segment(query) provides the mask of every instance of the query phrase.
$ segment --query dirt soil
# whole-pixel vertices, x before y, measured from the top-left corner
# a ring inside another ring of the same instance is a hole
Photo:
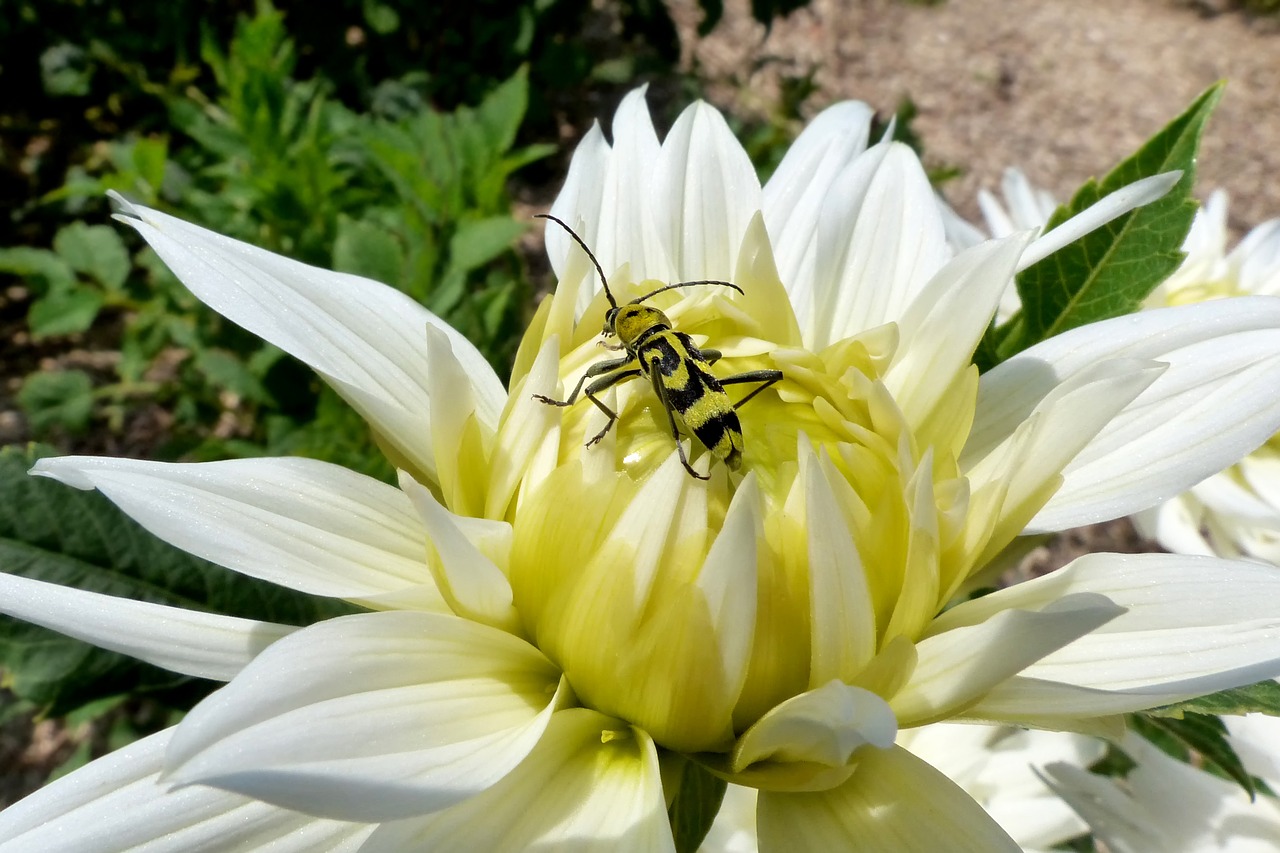
[[[816,0],[766,30],[751,19],[746,0],[727,0],[725,17],[707,38],[699,39],[686,27],[686,51],[707,81],[707,98],[737,113],[762,111],[776,95],[778,75],[816,70],[815,108],[849,97],[866,101],[887,116],[908,96],[920,110],[915,125],[931,165],[958,165],[965,173],[945,187],[947,196],[963,213],[976,218],[975,192],[981,187],[996,188],[1006,166],[1018,166],[1037,184],[1064,198],[1085,179],[1103,174],[1184,109],[1202,91],[1217,80],[1228,80],[1227,91],[1206,132],[1198,178],[1202,196],[1220,186],[1230,193],[1231,226],[1239,233],[1280,212],[1280,18],[1249,17],[1227,0],[951,0],[936,5],[900,0]]]

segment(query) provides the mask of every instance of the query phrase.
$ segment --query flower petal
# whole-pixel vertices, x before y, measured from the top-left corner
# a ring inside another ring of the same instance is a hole
[[[721,528],[709,550],[695,584],[706,600],[714,635],[712,639],[719,651],[722,661],[727,693],[736,697],[747,677],[756,622],[757,590],[757,542],[763,538],[759,513],[759,488],[754,472],[749,472],[735,492]]]
[[[757,818],[761,850],[787,850],[948,851],[952,853],[993,853],[1000,850],[1020,853],[1020,848],[971,797],[940,772],[901,747],[863,750],[853,776],[840,787],[815,793],[760,792]]]
[[[870,328],[901,319],[906,308],[949,256],[942,221],[931,187],[917,156],[901,143],[883,143],[866,150],[832,181],[817,226],[813,311],[798,318],[810,349],[817,350]]]
[[[555,713],[542,738],[522,763],[490,788],[463,803],[427,817],[394,822],[380,827],[364,849],[367,853],[427,850],[525,851],[529,850],[584,851],[675,851],[667,816],[655,745],[644,732],[593,711],[578,708]]]
[[[960,373],[968,369],[976,346],[990,324],[1001,295],[1011,279],[1014,265],[1026,244],[1027,235],[1021,234],[998,241],[989,241],[960,254],[940,269],[929,281],[905,310],[899,320],[900,345],[884,379],[910,424],[917,428],[924,424],[941,398],[951,390]]]
[[[1018,272],[1026,269],[1061,248],[1136,208],[1150,203],[1162,197],[1175,185],[1182,175],[1181,170],[1159,174],[1133,182],[1114,191],[1038,238],[1024,252],[1017,265]]]
[[[459,518],[440,505],[429,490],[401,471],[400,482],[402,490],[414,504],[427,531],[437,559],[431,560],[431,568],[439,588],[456,615],[518,635],[519,616],[513,605],[512,589],[503,571],[466,536],[459,524],[474,520]],[[489,522],[505,529],[509,551],[510,526],[505,522]]]
[[[166,463],[99,457],[48,457],[37,461],[31,472],[82,489],[97,488],[151,533],[179,548],[233,570],[306,592],[361,601],[398,594],[398,605],[448,613],[424,563],[425,533],[407,498],[395,488],[336,465],[303,458],[267,458],[198,463]]]
[[[921,725],[950,717],[994,687],[1038,660],[1118,617],[1124,610],[1099,594],[1076,594],[1053,601],[1037,612],[1029,609],[1008,609],[993,614],[979,623],[966,622],[965,626],[942,631],[932,629],[929,636],[917,643],[917,665],[905,687],[890,700],[894,713],[904,726]],[[963,603],[952,610],[965,608]]]
[[[827,460],[817,458],[807,441],[802,441],[800,451],[801,477],[804,484],[806,524],[808,531],[808,570],[810,605],[810,661],[809,688],[813,689],[834,679],[852,682],[876,653],[877,631],[875,611],[863,562],[832,486],[846,481]]]
[[[1049,763],[1067,761],[1085,767],[1102,758],[1107,748],[1100,739],[1065,733],[1028,730],[1004,726],[941,723],[902,731],[897,742],[953,780],[978,801],[1022,847],[1047,850],[1088,832],[1088,825],[1044,783],[1039,770]]]
[[[593,123],[574,151],[563,185],[550,210],[551,214],[562,220],[575,230],[589,247],[598,243],[599,235],[600,212],[603,201],[602,188],[606,185],[611,161],[611,150],[598,123]],[[558,280],[564,281],[573,258],[579,254],[576,244],[568,233],[553,223],[549,223],[545,236],[547,255]],[[597,287],[590,287],[585,294],[579,293],[584,305],[596,291]],[[588,263],[577,267],[584,275],[590,267]]]
[[[52,783],[0,813],[0,850],[4,853],[79,853],[90,850],[100,853],[186,853],[203,850],[265,850],[304,853],[319,850],[342,852],[358,850],[375,826],[318,819],[213,788],[193,785],[174,792],[158,781],[164,753],[174,730],[169,729],[124,747]]]
[[[457,803],[489,787],[524,759],[537,741],[560,698],[556,685],[560,674],[536,649],[508,634],[451,616],[406,612],[384,612],[336,618],[296,632],[263,652],[232,682],[199,704],[183,721],[170,746],[166,762],[168,781],[211,785],[312,814],[344,820],[381,821],[420,815]]]
[[[1113,518],[1155,505],[1229,465],[1270,437],[1280,426],[1280,396],[1272,392],[1280,383],[1280,298],[1244,297],[1142,312],[1074,329],[1022,352],[982,376],[973,436],[1008,435],[1055,385],[1102,360],[1114,358],[1153,359],[1170,364],[1163,375],[1123,410],[1064,471],[1065,484],[1032,521],[1028,531],[1050,531]]]
[[[1006,440],[979,459],[984,434],[971,433],[959,463],[977,492],[994,489],[1004,491],[994,512],[994,524],[984,541],[984,548],[972,563],[983,567],[1020,532],[1035,513],[1060,487],[1063,468],[1109,424],[1116,415],[1161,377],[1166,368],[1158,363],[1118,358],[1091,365],[1067,377],[1038,402],[1035,410]],[[970,517],[983,523],[991,521],[990,513]]]
[[[474,385],[478,416],[488,429],[495,428],[506,397],[502,384],[479,350],[446,323],[397,290],[357,276],[312,267],[223,236],[143,206],[132,204],[113,192],[119,220],[135,228],[195,295],[216,311],[322,372],[427,418],[431,408],[426,383],[430,368],[422,340],[425,325],[442,330]]]
[[[1018,677],[998,686],[966,713],[971,718],[1031,723],[1050,727],[1078,719],[1136,711],[1255,682],[1280,674],[1280,574],[1271,566],[1201,557],[1158,554],[1129,555],[1099,554],[1084,556],[1057,572],[957,606],[935,620],[938,632],[976,623],[1007,607],[1032,608],[1078,593],[1100,593],[1127,611],[1102,627],[1031,664]]]
[[[28,621],[109,650],[119,652],[181,674],[223,681],[230,680],[267,646],[297,629],[291,626],[202,612],[111,596],[0,572],[0,613]]]
[[[818,250],[816,238],[824,201],[836,176],[867,147],[874,110],[862,102],[846,101],[827,108],[811,121],[789,149],[763,191],[763,214],[777,261],[780,279],[791,296],[797,315],[805,317],[812,308],[814,271]]]
[[[884,748],[892,744],[897,732],[897,723],[888,705],[877,694],[833,679],[821,687],[793,697],[774,707],[741,736],[732,756],[731,770],[739,774],[757,762],[808,763],[838,769],[847,768],[854,753],[867,745]]]
[[[761,209],[761,188],[754,168],[720,112],[702,101],[685,109],[672,127],[663,145],[649,182],[655,206],[654,215],[658,233],[665,242],[674,273],[679,280],[724,279],[733,274],[742,239],[754,214]]]

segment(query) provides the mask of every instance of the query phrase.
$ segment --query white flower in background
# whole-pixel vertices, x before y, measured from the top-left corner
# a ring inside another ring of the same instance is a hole
[[[1280,439],[1278,435],[1226,470],[1213,475],[1182,494],[1132,516],[1139,532],[1173,552],[1250,558],[1280,564]],[[1147,298],[1145,308],[1160,308],[1244,295],[1280,296],[1280,218],[1269,220],[1250,231],[1234,248],[1228,250],[1227,197],[1222,190],[1213,192],[1196,216],[1183,247],[1186,256],[1180,267]],[[983,189],[979,194],[979,205],[992,237],[1001,237],[1022,229],[1042,227],[1057,206],[1051,195],[1034,187],[1018,169],[1007,169],[1002,184],[1002,200]],[[955,246],[968,246],[981,239],[983,233],[943,206],[949,235]],[[1016,290],[1010,287],[1002,297],[999,315],[1004,320],[1020,307]]]
[[[605,420],[589,403],[558,410],[532,397],[559,394],[602,357],[598,337],[607,304],[589,260],[563,233],[547,234],[559,288],[533,318],[506,390],[473,346],[406,296],[370,281],[307,267],[124,201],[120,214],[207,304],[310,364],[367,418],[379,445],[401,470],[398,488],[310,459],[262,459],[186,465],[81,457],[41,460],[34,473],[102,492],[159,537],[230,569],[370,608],[301,629],[175,610],[0,575],[0,609],[178,671],[228,681],[173,729],[63,779],[0,815],[0,850],[102,849],[338,849],[672,849],[663,785],[688,761],[758,794],[754,812],[761,849],[1012,850],[1017,846],[966,791],[894,740],[900,731],[957,718],[1114,733],[1117,715],[1280,675],[1280,572],[1205,557],[1091,555],[1052,575],[948,608],[992,570],[1015,536],[1128,514],[1176,493],[1239,458],[1280,427],[1280,400],[1261,392],[1280,383],[1280,299],[1254,298],[1167,309],[1074,330],[1026,351],[979,378],[970,357],[1013,273],[1063,241],[1167,190],[1175,175],[1141,181],[1033,244],[1022,234],[952,254],[923,168],[905,146],[868,143],[869,108],[841,103],[816,118],[763,189],[721,115],[703,103],[688,108],[660,143],[638,91],[620,105],[611,146],[597,127],[583,139],[553,210],[592,246],[620,301],[668,283],[714,277],[741,285],[674,290],[652,300],[681,331],[724,352],[716,373],[779,368],[785,377],[743,409],[744,461],[736,472],[691,449],[706,483],[685,473],[653,390],[642,380],[612,387],[603,397],[622,417],[596,447],[582,447]]]
[[[1094,775],[1076,765],[1066,763],[1050,764],[1044,770],[1046,779],[1058,794],[1086,819],[1095,838],[1115,853],[1271,853],[1280,848],[1280,805],[1274,797],[1260,793],[1253,802],[1237,783],[1220,778],[1171,757],[1132,732],[1119,745],[1137,764],[1123,779]],[[1246,770],[1255,771],[1246,758]]]

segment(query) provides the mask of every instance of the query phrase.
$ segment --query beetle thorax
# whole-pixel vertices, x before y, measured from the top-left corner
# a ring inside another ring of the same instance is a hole
[[[647,332],[654,329],[666,329],[671,327],[671,321],[663,312],[650,306],[628,304],[618,307],[612,319],[612,332],[617,335],[624,347],[630,347]]]

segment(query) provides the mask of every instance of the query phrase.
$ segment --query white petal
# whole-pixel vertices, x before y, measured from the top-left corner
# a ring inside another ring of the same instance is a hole
[[[632,281],[641,281],[651,278],[667,279],[673,272],[658,234],[651,208],[650,196],[654,166],[660,154],[660,144],[645,102],[646,86],[631,91],[620,103],[612,123],[613,147],[609,173],[600,214],[596,252],[607,274],[629,263]]]
[[[930,184],[914,152],[899,143],[884,143],[868,149],[833,180],[818,222],[813,315],[799,317],[808,347],[815,350],[870,328],[901,319],[906,308],[949,257],[942,221]]]
[[[99,457],[49,457],[38,461],[31,471],[82,489],[97,488],[150,532],[181,549],[241,573],[314,594],[364,600],[394,593],[412,595],[400,605],[447,612],[425,564],[425,533],[408,499],[393,487],[333,464],[302,458],[267,458],[198,463],[166,463]]]
[[[483,507],[468,504],[468,497],[474,494],[477,475],[474,464],[476,460],[463,457],[464,437],[470,421],[476,414],[476,401],[466,371],[452,352],[448,337],[435,328],[428,327],[425,333],[427,354],[432,367],[427,377],[429,398],[449,403],[437,407],[430,421],[427,442],[422,442],[423,436],[417,436],[418,442],[430,444],[436,467],[434,478],[439,485],[445,504],[463,513],[478,514]]]
[[[1071,330],[1014,356],[982,376],[973,437],[1007,435],[1030,414],[1038,401],[1071,375],[1109,358],[1154,359],[1170,364],[1168,370],[1116,418],[1064,471],[1065,483],[1033,521],[1028,530],[1049,531],[1109,519],[1156,504],[1231,464],[1280,428],[1280,396],[1272,393],[1280,383],[1280,298],[1256,297],[1218,300],[1194,305],[1141,312]]]
[[[1043,723],[1123,713],[1158,706],[1280,675],[1280,573],[1270,566],[1202,557],[1156,554],[1132,555],[1098,554],[1080,558],[1061,570],[955,607],[935,620],[939,630],[978,622],[1007,607],[1034,608],[1074,593],[1091,592],[1103,595],[1126,609],[1126,613],[1026,668],[1019,677],[997,687],[967,713],[974,718]]]
[[[734,494],[720,531],[708,552],[697,580],[697,587],[706,599],[714,632],[714,639],[723,663],[728,693],[737,696],[747,677],[756,622],[757,594],[757,542],[763,537],[758,507],[759,491],[754,472],[749,472]]]
[[[946,718],[1032,663],[1116,618],[1125,611],[1100,595],[1080,594],[1054,601],[1039,611],[1011,609],[995,614],[981,622],[941,632],[934,631],[917,644],[918,663],[907,684],[890,701],[895,714],[903,726],[920,725]]]
[[[431,816],[383,825],[370,840],[365,853],[464,850],[520,853],[529,850],[655,852],[675,850],[664,801],[656,750],[651,739],[640,730],[587,709],[569,709],[554,715],[542,739],[521,765],[488,789],[467,801]]]
[[[1028,247],[1018,263],[1018,271],[1026,269],[1061,248],[1136,208],[1150,203],[1162,197],[1175,185],[1182,175],[1182,171],[1173,171],[1138,180],[1113,192],[1043,235]]]
[[[790,295],[798,316],[807,316],[812,307],[814,267],[818,250],[815,239],[824,201],[836,176],[866,148],[874,112],[867,104],[847,100],[827,108],[811,121],[789,149],[763,191],[763,213],[774,250],[780,279]]]
[[[460,525],[465,521],[443,508],[430,491],[401,471],[400,480],[402,490],[412,501],[420,516],[439,559],[431,562],[438,586],[457,615],[512,633],[518,633],[519,616],[513,605],[512,589],[503,571],[468,538]],[[510,526],[505,522],[492,522],[506,527],[509,538]]]
[[[724,279],[733,274],[742,239],[754,214],[761,209],[761,190],[755,169],[719,111],[700,101],[683,110],[664,142],[651,181],[656,225],[679,280]]]
[[[575,230],[588,246],[594,246],[598,242],[603,190],[607,183],[611,159],[611,150],[599,125],[595,122],[574,151],[563,185],[549,211]],[[553,222],[547,222],[545,241],[548,257],[558,280],[565,279],[572,258],[580,253],[570,235]],[[586,300],[599,289],[597,285],[587,289]]]
[[[345,820],[381,821],[420,815],[457,803],[489,787],[523,759],[537,741],[559,700],[557,671],[536,649],[508,634],[454,617],[408,612],[383,612],[336,618],[296,632],[263,652],[234,680],[195,707],[182,722],[170,746],[166,761],[168,781],[212,785],[300,811]]]
[[[940,723],[900,732],[898,743],[942,772],[971,794],[1021,846],[1046,850],[1089,831],[1083,820],[1044,784],[1039,769],[1050,763],[1067,761],[1079,766],[1088,766],[1105,754],[1105,745],[1099,739],[1072,734],[1019,729],[1011,727]]]
[[[126,746],[45,787],[0,813],[0,852],[5,853],[83,853],[88,850],[97,853],[194,853],[198,851],[267,850],[277,853],[309,853],[320,850],[342,853],[358,850],[375,826],[318,819],[213,788],[192,786],[175,791],[158,782],[163,756],[172,734],[173,728]]]
[[[297,629],[291,626],[196,611],[111,596],[0,572],[0,612],[34,623],[109,650],[119,652],[182,674],[223,681],[231,679],[268,645]]]
[[[1056,791],[1090,821],[1096,837],[1117,853],[1145,853],[1152,850],[1194,853],[1201,851],[1228,851],[1232,853],[1272,853],[1280,840],[1280,808],[1273,797],[1260,794],[1253,803],[1239,786],[1174,759],[1140,737],[1130,734],[1119,746],[1138,765],[1126,775],[1123,788],[1113,779],[1095,776],[1068,765],[1051,765],[1047,771]]]
[[[1230,742],[1248,772],[1266,781],[1273,790],[1280,786],[1280,718],[1258,713],[1252,713],[1241,716],[1231,716],[1222,718],[1230,734]]]
[[[1062,469],[1093,440],[1122,409],[1152,385],[1166,369],[1160,364],[1124,359],[1099,362],[1069,376],[1037,403],[1036,409],[1007,440],[979,459],[972,458],[982,452],[982,442],[992,434],[972,432],[961,456],[961,466],[976,491],[988,486],[1005,490],[998,511],[998,521],[992,531],[987,548],[974,563],[981,566],[1011,540],[1060,486]]]
[[[1001,295],[1011,279],[1014,264],[1026,243],[1027,235],[1022,234],[1000,241],[988,242],[960,254],[935,274],[906,309],[899,322],[900,345],[886,375],[886,383],[911,424],[917,427],[923,423],[943,395],[950,392],[959,373],[968,369],[974,349],[991,322]]]
[[[523,497],[526,491],[537,486],[554,468],[558,460],[560,412],[556,407],[546,405],[534,399],[533,394],[556,395],[557,391],[559,356],[558,339],[553,336],[543,343],[525,379],[514,386],[509,415],[503,419],[494,443],[497,449],[490,461],[490,482],[485,494],[484,518],[495,519],[506,518],[513,497]]]
[[[729,783],[711,828],[698,849],[699,853],[758,853],[758,842],[756,832],[757,789]]]
[[[737,773],[760,761],[806,762],[833,768],[846,768],[854,753],[867,744],[882,749],[892,744],[897,731],[897,724],[893,714],[883,699],[869,691],[834,680],[818,688],[788,699],[768,712],[740,737],[732,758],[732,770]]]
[[[214,233],[112,194],[122,222],[135,228],[196,296],[221,314],[329,376],[357,386],[408,411],[426,416],[431,410],[425,382],[430,370],[422,332],[428,324],[444,332],[474,385],[479,418],[489,429],[495,428],[507,395],[501,383],[478,349],[447,324],[398,290],[356,276],[312,267]]]
[[[805,512],[807,517],[810,611],[810,661],[809,688],[813,689],[834,679],[853,681],[875,654],[877,638],[876,618],[865,569],[838,500],[832,490],[832,484],[844,482],[843,477],[832,471],[830,464],[821,464],[806,440],[801,447],[801,475],[805,492]]]
[[[852,777],[840,787],[818,793],[783,793],[762,791],[759,798],[758,823],[761,849],[817,851],[857,850],[874,851],[945,851],[949,853],[1020,853],[1020,849],[971,797],[941,773],[900,746],[882,750],[865,750]]]

